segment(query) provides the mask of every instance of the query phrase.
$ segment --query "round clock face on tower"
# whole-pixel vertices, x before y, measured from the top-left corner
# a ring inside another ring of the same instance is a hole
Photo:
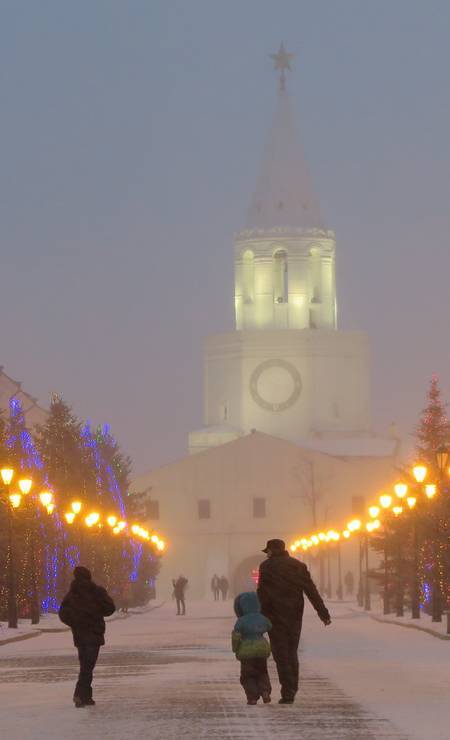
[[[253,399],[263,410],[274,411],[284,411],[293,405],[301,394],[302,386],[300,374],[294,365],[284,360],[274,359],[261,362],[253,372],[250,379],[250,392]]]

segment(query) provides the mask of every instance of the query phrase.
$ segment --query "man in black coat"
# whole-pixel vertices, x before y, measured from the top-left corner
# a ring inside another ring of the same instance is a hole
[[[95,704],[92,695],[92,685],[93,673],[98,657],[100,646],[104,645],[105,623],[104,617],[112,615],[116,609],[114,603],[104,588],[93,583],[90,571],[83,566],[77,566],[74,570],[74,579],[71,584],[68,594],[64,597],[59,610],[59,619],[72,629],[74,644],[78,650],[80,669],[78,681],[75,690],[73,700],[77,708]]]
[[[269,634],[271,646],[281,686],[281,704],[293,704],[298,688],[299,672],[298,651],[304,606],[304,593],[306,595],[324,624],[328,626],[331,622],[329,613],[313,581],[305,564],[290,556],[282,540],[274,539],[268,541],[264,551],[269,558],[260,565],[257,592],[260,600],[262,613],[272,622],[273,627]]]

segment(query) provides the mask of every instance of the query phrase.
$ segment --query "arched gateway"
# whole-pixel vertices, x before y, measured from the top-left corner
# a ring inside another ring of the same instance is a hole
[[[250,591],[256,589],[258,581],[258,572],[260,563],[264,560],[264,555],[261,553],[246,558],[236,567],[232,581],[233,594],[236,595],[244,591]]]

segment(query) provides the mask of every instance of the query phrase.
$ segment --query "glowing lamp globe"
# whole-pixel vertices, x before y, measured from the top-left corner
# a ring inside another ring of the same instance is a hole
[[[20,505],[22,496],[18,493],[12,493],[14,494],[10,494],[9,498],[12,508],[17,509]]]
[[[68,524],[72,524],[75,518],[75,514],[72,510],[72,512],[66,512],[64,515],[66,520]]]
[[[376,519],[378,516],[380,512],[380,508],[377,506],[370,506],[368,510],[371,517],[371,518]]]
[[[427,473],[427,467],[421,464],[419,464],[413,467],[413,475],[416,481],[416,482],[421,483],[425,480]]]
[[[22,494],[26,495],[30,492],[32,485],[32,479],[30,478],[23,478],[18,481],[18,485]]]
[[[392,510],[395,516],[398,517],[403,511],[403,507],[401,506],[394,506]]]
[[[361,527],[361,521],[357,519],[354,519],[347,524],[347,529],[351,532],[358,531]]]
[[[409,508],[412,509],[415,507],[416,503],[416,497],[415,497],[412,496],[407,498],[407,503]]]
[[[14,476],[14,470],[11,468],[6,467],[1,469],[0,474],[2,478],[3,484],[6,486],[10,485]]]
[[[85,518],[85,522],[88,527],[92,527],[93,526],[99,522],[100,516],[97,512],[92,512]]]
[[[71,504],[72,512],[75,514],[79,514],[82,508],[82,504],[81,501],[80,501],[76,500],[78,501],[73,501]]]
[[[55,504],[54,503],[50,503],[46,508],[48,514],[51,515],[53,512],[55,508]]]
[[[107,522],[109,526],[113,528],[116,527],[117,523],[117,517],[113,515],[112,515],[107,518]]]
[[[397,497],[401,499],[405,497],[408,491],[408,487],[406,483],[400,482],[395,484],[394,489],[395,492]]]
[[[389,494],[385,494],[381,496],[380,495],[379,501],[382,508],[386,509],[390,507],[392,503],[392,498]]]
[[[427,484],[425,487],[425,492],[426,496],[430,499],[434,497],[436,493],[437,489],[435,484]]]
[[[44,491],[39,494],[39,498],[41,502],[44,507],[47,507],[52,503],[53,499],[53,494],[48,491]]]
[[[344,538],[346,539],[350,538],[350,531],[347,529],[343,531],[343,534],[342,532]]]

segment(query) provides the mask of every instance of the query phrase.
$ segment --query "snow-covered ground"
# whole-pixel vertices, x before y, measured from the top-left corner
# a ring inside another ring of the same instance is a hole
[[[404,617],[396,617],[394,613],[383,615],[383,606],[382,599],[372,596],[372,608],[370,613],[373,618],[382,620],[388,622],[394,623],[414,629],[419,629],[442,636],[446,639],[450,639],[450,635],[447,636],[447,616],[444,614],[441,622],[433,622],[431,616],[422,611],[419,619],[412,619],[410,610],[405,610]],[[358,609],[354,604],[353,608]],[[363,611],[363,609],[358,610]]]
[[[333,625],[325,629],[312,612],[307,611],[301,648],[302,683],[298,702],[294,706],[262,705],[248,707],[238,680],[239,666],[229,649],[229,635],[233,622],[231,602],[189,604],[187,617],[176,617],[173,602],[148,612],[110,622],[107,629],[107,645],[102,650],[93,687],[98,706],[76,710],[70,700],[78,667],[70,633],[44,633],[33,639],[0,646],[0,681],[1,735],[9,740],[90,740],[104,736],[111,740],[164,740],[209,738],[220,740],[262,740],[276,736],[281,740],[355,740],[397,738],[416,740],[448,740],[450,723],[449,687],[450,683],[450,644],[422,632],[379,623],[345,605],[332,605]],[[272,668],[274,701],[278,699],[278,684]]]

